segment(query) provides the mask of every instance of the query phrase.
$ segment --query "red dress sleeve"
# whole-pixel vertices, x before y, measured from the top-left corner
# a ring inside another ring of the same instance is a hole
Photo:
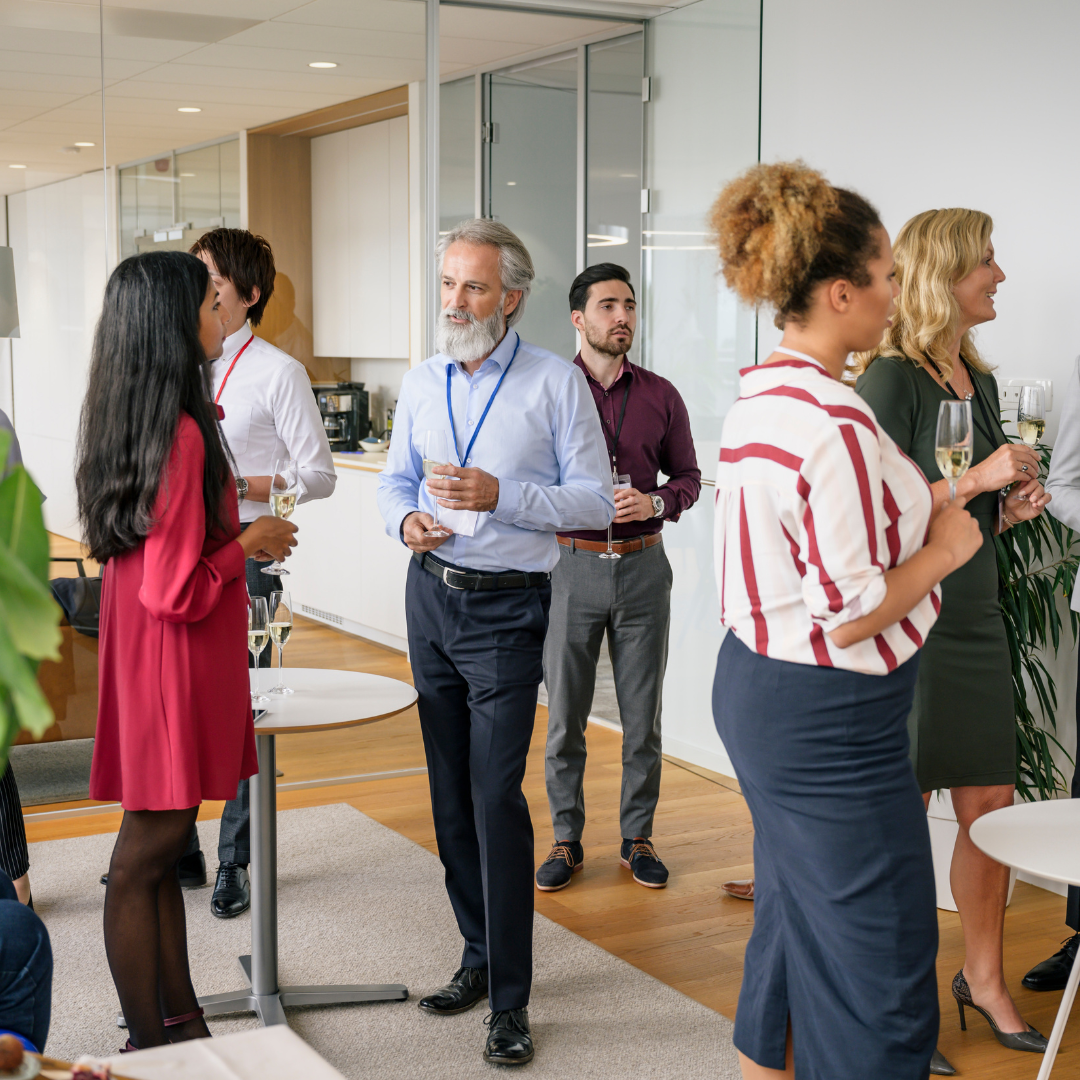
[[[244,551],[234,537],[212,552],[205,553],[207,538],[202,486],[205,451],[201,432],[191,416],[182,413],[175,439],[164,472],[154,511],[155,523],[145,541],[142,583],[139,592],[139,600],[153,616],[165,622],[188,623],[201,621],[218,605],[224,586],[245,573]]]

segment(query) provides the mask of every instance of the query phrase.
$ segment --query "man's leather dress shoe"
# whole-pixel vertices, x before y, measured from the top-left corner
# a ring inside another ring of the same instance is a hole
[[[488,978],[486,970],[467,967],[461,967],[453,976],[450,983],[419,1001],[418,1006],[421,1010],[444,1015],[450,1015],[466,1011],[487,995],[488,989]]]
[[[249,909],[251,902],[250,884],[247,867],[234,863],[224,862],[219,865],[213,894],[211,900],[211,912],[214,916],[222,919],[236,917]]]
[[[1021,981],[1024,987],[1037,991],[1057,991],[1065,988],[1080,946],[1080,932],[1063,942],[1063,947],[1051,957],[1032,968]]]
[[[534,1050],[529,1023],[527,1008],[492,1013],[486,1022],[489,1028],[489,1032],[483,1057],[489,1063],[505,1065],[520,1065],[531,1061],[534,1055]]]

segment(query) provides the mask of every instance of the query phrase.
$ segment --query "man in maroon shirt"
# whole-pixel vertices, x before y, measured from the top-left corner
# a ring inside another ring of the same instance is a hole
[[[621,862],[641,885],[662,889],[669,877],[650,840],[661,775],[661,695],[667,656],[672,574],[660,539],[664,520],[674,521],[695,503],[700,492],[700,477],[685,404],[671,382],[628,361],[636,324],[636,302],[628,271],[608,262],[591,267],[577,277],[570,290],[571,321],[581,335],[581,350],[574,362],[585,374],[599,413],[615,475],[630,485],[615,491],[616,510],[609,554],[608,533],[587,531],[559,533],[560,559],[552,574],[550,621],[544,649],[544,675],[549,698],[549,730],[546,757],[546,783],[555,836],[554,847],[535,875],[538,888],[549,892],[566,887],[583,863],[585,728],[592,703],[600,648],[606,630],[623,731],[623,769],[620,814],[622,840]],[[669,478],[659,485],[658,473]]]

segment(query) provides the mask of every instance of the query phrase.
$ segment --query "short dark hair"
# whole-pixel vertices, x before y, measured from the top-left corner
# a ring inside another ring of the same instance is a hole
[[[574,279],[569,294],[570,310],[584,312],[591,286],[604,281],[617,280],[627,284],[632,294],[636,298],[629,272],[622,266],[612,263],[601,263],[589,267]]]
[[[245,230],[220,227],[208,231],[191,246],[190,253],[197,256],[204,253],[211,257],[220,275],[232,283],[245,303],[253,297],[255,286],[259,289],[259,300],[248,309],[248,319],[252,326],[257,326],[273,293],[276,270],[271,246],[265,238]]]

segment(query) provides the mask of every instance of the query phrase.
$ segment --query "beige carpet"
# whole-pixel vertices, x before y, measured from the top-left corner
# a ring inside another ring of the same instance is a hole
[[[458,965],[462,945],[443,886],[441,864],[424,849],[344,804],[279,813],[280,976],[283,984],[401,982],[410,988],[410,1001],[288,1010],[291,1027],[349,1078],[490,1078],[504,1071],[482,1062],[484,1004],[458,1017],[432,1017],[416,1010],[416,999],[447,980]],[[667,1080],[737,1080],[739,1073],[728,1020],[545,918],[536,915],[534,987],[530,1013],[537,1049],[535,1060],[518,1071],[555,1080]],[[125,1037],[115,1025],[118,1004],[106,963],[100,926],[104,890],[97,881],[107,864],[114,836],[102,835],[30,845],[35,905],[50,930],[55,956],[53,1021],[46,1052],[57,1057],[114,1053]],[[194,982],[199,993],[225,992],[243,984],[235,957],[250,950],[250,916],[222,922],[209,914],[210,889],[187,892],[189,946]],[[211,1019],[215,1034],[256,1026],[248,1016]],[[200,823],[201,844],[208,853],[216,850],[217,824]]]

